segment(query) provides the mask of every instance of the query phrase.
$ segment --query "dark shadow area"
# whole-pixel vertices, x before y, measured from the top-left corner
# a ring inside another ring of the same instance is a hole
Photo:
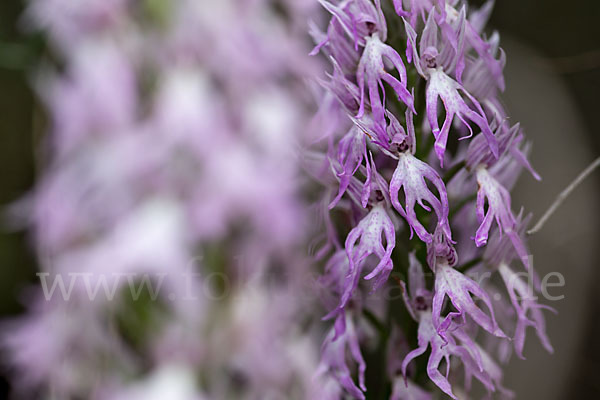
[[[16,22],[22,13],[23,5],[18,1],[8,0],[0,3],[0,206],[2,210],[0,217],[1,226],[0,237],[0,318],[15,315],[22,311],[19,299],[22,289],[29,283],[34,281],[35,263],[26,233],[7,224],[6,207],[22,197],[31,189],[34,179],[34,97],[30,87],[30,78],[34,55],[39,47],[34,38],[25,35],[19,29]],[[4,358],[0,353],[0,400],[8,397],[9,387]]]

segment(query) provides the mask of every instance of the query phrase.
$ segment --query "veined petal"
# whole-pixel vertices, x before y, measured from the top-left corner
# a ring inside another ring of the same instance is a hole
[[[479,189],[477,193],[477,215],[480,225],[475,236],[475,243],[478,247],[486,245],[489,231],[494,220],[496,221],[501,232],[507,234],[525,266],[529,269],[530,268],[524,244],[518,233],[516,220],[511,210],[511,200],[509,192],[497,181],[490,174],[485,168],[479,167],[476,173]],[[486,201],[488,206],[486,213],[485,208]]]
[[[399,161],[390,183],[390,195],[393,206],[400,214],[406,218],[411,228],[411,232],[414,229],[420,239],[426,243],[430,243],[432,239],[430,234],[416,217],[415,207],[417,203],[430,212],[430,205],[438,217],[438,224],[447,225],[447,221],[449,210],[447,195],[444,183],[435,170],[425,163],[418,159],[408,152],[404,152],[399,154]],[[436,188],[439,194],[439,200],[429,189],[425,181],[426,177]],[[405,201],[405,210],[401,205],[398,198],[399,191],[402,187],[404,189]],[[425,200],[429,205],[424,205]]]
[[[435,288],[432,309],[436,329],[443,338],[447,337],[447,331],[454,317],[460,317],[464,320],[466,313],[481,327],[492,334],[499,337],[507,337],[498,326],[494,316],[493,308],[488,294],[474,281],[453,268],[443,264],[439,264],[436,271]],[[441,314],[443,302],[447,294],[452,304],[457,311],[453,312],[446,316],[444,320],[440,322],[439,318]],[[480,298],[490,311],[490,316],[483,312],[474,302],[472,295]]]
[[[483,111],[478,101],[472,96],[457,82],[444,73],[440,68],[431,72],[426,91],[426,103],[428,119],[433,133],[436,139],[435,146],[435,151],[442,166],[448,136],[454,116],[457,116],[469,130],[473,134],[472,128],[467,121],[475,123],[481,130],[494,156],[498,158],[498,143],[491,129]],[[442,128],[440,129],[437,118],[437,103],[440,97],[445,108],[446,113],[444,122]],[[470,101],[475,106],[475,110],[468,105],[458,91],[461,90]]]
[[[391,254],[395,246],[395,229],[392,221],[385,210],[383,201],[374,206],[371,210],[348,235],[345,244],[346,251],[349,261],[349,274],[346,279],[345,287],[339,308],[344,308],[352,293],[357,286],[363,262],[369,255],[374,254],[380,259],[378,265],[364,278],[368,280],[382,274],[385,276],[393,267],[391,259]],[[386,244],[384,249],[382,234],[385,239]]]
[[[360,105],[357,118],[359,118],[365,113],[365,83],[366,81],[371,108],[375,122],[384,127],[386,126],[385,117],[385,108],[380,95],[380,88],[383,92],[383,85],[382,81],[386,81],[394,90],[399,98],[414,112],[414,102],[412,94],[407,90],[406,85],[407,81],[405,68],[401,58],[395,50],[387,44],[383,43],[377,34],[373,34],[372,36],[368,37],[364,51],[359,63],[357,71],[357,80],[359,88],[360,98]],[[391,61],[399,75],[400,81],[385,70],[383,56]]]

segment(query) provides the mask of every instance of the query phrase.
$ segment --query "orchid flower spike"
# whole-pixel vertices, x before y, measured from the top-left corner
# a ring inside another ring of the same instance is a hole
[[[442,226],[447,236],[451,239],[451,234],[448,221],[449,207],[446,189],[442,180],[433,168],[413,155],[410,150],[410,144],[405,144],[410,136],[397,135],[401,140],[396,144],[399,159],[397,166],[390,182],[390,195],[393,206],[407,221],[411,229],[411,238],[413,230],[422,241],[429,243],[433,240],[431,235],[416,217],[415,207],[417,203],[427,211],[431,212],[432,207],[437,217],[437,224]],[[433,184],[438,192],[438,196],[434,195],[425,182],[425,178]],[[404,188],[405,208],[399,201],[399,190]]]

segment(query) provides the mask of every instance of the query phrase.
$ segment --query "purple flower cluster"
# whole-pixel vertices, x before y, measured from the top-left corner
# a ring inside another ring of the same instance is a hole
[[[26,316],[4,323],[0,343],[13,369],[18,395],[71,399],[115,400],[128,399],[365,399],[369,393],[389,394],[390,400],[433,399],[437,388],[453,398],[466,397],[475,379],[486,390],[510,398],[501,367],[513,352],[522,359],[527,327],[533,328],[545,349],[553,351],[545,331],[544,310],[554,310],[537,302],[539,279],[528,256],[524,232],[530,217],[513,211],[510,192],[523,168],[539,179],[527,160],[528,147],[519,124],[510,125],[501,100],[505,59],[497,33],[483,33],[494,0],[473,11],[461,0],[184,0],[173,2],[162,0],[32,0],[26,19],[33,29],[44,31],[57,64],[49,60],[38,75],[37,89],[51,122],[39,183],[20,208],[27,217],[40,262],[42,287],[28,297]],[[314,259],[306,253],[306,243],[313,232]],[[315,280],[309,276],[322,263],[325,271]]]
[[[519,124],[511,126],[498,95],[504,90],[503,68],[506,60],[495,33],[488,38],[482,31],[492,10],[493,0],[475,11],[459,0],[396,0],[382,4],[381,0],[319,1],[331,16],[325,32],[314,28],[312,33],[317,45],[312,54],[322,53],[330,62],[332,72],[320,83],[323,88],[321,106],[317,118],[328,115],[329,123],[311,155],[315,162],[314,174],[327,189],[322,192],[329,211],[322,214],[327,240],[317,257],[324,257],[332,250],[322,281],[328,296],[323,297],[334,325],[323,346],[319,377],[336,380],[341,390],[356,398],[365,399],[365,373],[369,368],[361,352],[375,341],[367,323],[376,320],[382,331],[378,340],[388,340],[389,332],[400,331],[409,343],[417,343],[388,373],[393,386],[392,399],[430,398],[423,388],[423,376],[408,373],[412,360],[429,350],[426,373],[430,381],[452,398],[469,390],[474,376],[488,391],[511,395],[502,385],[502,370],[499,365],[507,361],[507,351],[493,355],[512,341],[516,354],[521,358],[526,327],[533,326],[547,351],[553,351],[544,331],[543,305],[537,303],[533,287],[508,265],[518,258],[535,282],[523,235],[526,219],[514,214],[509,193],[523,167],[539,178],[526,160],[527,147]],[[490,294],[496,291],[492,282],[473,279],[476,273],[483,276],[497,273],[502,277],[510,303]],[[384,295],[396,286],[404,292],[405,312]],[[364,293],[361,279],[372,280],[371,295]],[[406,312],[417,322],[418,329],[401,318]],[[486,337],[485,346],[476,343],[476,339]],[[427,264],[432,273],[426,274],[421,265]],[[445,374],[439,370],[445,361]]]

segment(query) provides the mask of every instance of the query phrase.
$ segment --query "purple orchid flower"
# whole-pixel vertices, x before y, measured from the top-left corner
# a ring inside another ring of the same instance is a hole
[[[340,308],[344,307],[357,285],[364,260],[371,254],[375,254],[379,259],[379,263],[364,279],[369,280],[380,275],[375,284],[377,288],[386,279],[393,266],[391,259],[391,254],[395,246],[395,228],[383,205],[383,195],[381,195],[379,204],[374,205],[372,209],[362,221],[349,233],[345,243],[346,252],[349,260],[349,273],[345,290],[340,304]],[[386,244],[385,249],[382,241],[382,234],[384,235]],[[360,239],[358,245],[355,243]]]
[[[334,68],[332,76],[328,74],[329,81],[322,81],[321,84],[327,89],[334,94],[339,101],[343,104],[350,113],[354,114],[358,112],[359,106],[360,96],[358,87],[352,82],[347,79],[336,59],[330,56],[330,60]]]
[[[491,12],[495,0],[488,0],[478,11],[472,14],[466,24],[466,30],[465,35],[467,44],[474,49],[486,66],[499,91],[505,91],[505,83],[503,74],[503,70],[505,63],[505,57],[504,52],[500,49],[500,56],[498,60],[496,57],[498,46],[494,45],[495,39],[492,38],[488,43],[480,37],[480,33]]]
[[[316,373],[317,376],[330,372],[342,387],[351,395],[358,399],[365,399],[363,391],[366,391],[365,380],[365,376],[366,364],[362,356],[355,326],[349,313],[345,312],[341,312],[337,317],[334,326],[328,334],[322,347],[322,354],[321,363]],[[358,387],[352,379],[352,374],[347,362],[346,353],[349,351],[354,362],[358,364]]]
[[[333,15],[332,21],[336,20],[340,25],[348,36],[354,41],[354,47],[357,52],[360,45],[365,47],[365,37],[376,31],[380,33],[384,41],[387,36],[387,25],[381,7],[380,0],[375,0],[375,4],[368,0],[361,0],[345,1],[337,6],[325,0],[319,0],[320,4]]]
[[[365,110],[365,81],[366,81],[371,108],[375,121],[382,126],[386,126],[385,119],[385,108],[380,95],[380,89],[384,90],[382,81],[384,81],[392,87],[399,99],[410,109],[415,113],[413,95],[406,89],[407,79],[406,70],[403,62],[399,54],[393,48],[382,41],[377,33],[375,33],[366,39],[366,45],[358,66],[357,73],[357,80],[361,97],[359,110],[357,114],[357,118],[363,117]],[[384,60],[384,56],[391,62],[398,73],[400,80],[396,78],[390,73],[385,70]]]
[[[523,133],[519,123],[516,124],[509,128],[506,122],[499,123],[494,120],[492,127],[497,126],[494,130],[496,131],[495,136],[498,142],[499,157],[498,158],[491,152],[482,135],[475,136],[469,144],[466,156],[466,163],[467,167],[473,170],[480,166],[484,166],[488,168],[492,167],[498,163],[505,161],[505,157],[510,157],[522,167],[528,170],[536,180],[541,180],[540,176],[533,168],[529,162],[521,145],[524,139]]]
[[[337,251],[330,257],[325,266],[324,273],[318,280],[324,290],[320,293],[323,298],[323,302],[328,309],[331,310],[323,319],[329,319],[337,315],[339,310],[338,306],[345,289],[346,282],[349,271],[349,260],[344,249],[341,249]]]
[[[503,386],[502,382],[503,378],[502,368],[494,361],[490,355],[479,346],[475,344],[481,363],[480,368],[473,365],[471,360],[467,360],[465,364],[465,389],[470,392],[472,377],[474,376],[484,385],[490,398],[492,392],[498,391],[506,398],[514,398],[514,393]]]
[[[417,203],[426,210],[430,212],[432,207],[438,219],[438,224],[444,227],[446,235],[450,238],[451,234],[448,222],[449,207],[445,185],[435,170],[427,164],[417,158],[408,151],[398,153],[399,161],[390,183],[390,194],[392,205],[407,221],[411,229],[411,238],[413,230],[422,241],[429,243],[433,240],[431,235],[416,217],[415,207]],[[439,194],[439,200],[430,190],[425,181],[426,177],[436,188]],[[400,203],[398,195],[401,188],[403,188],[405,197],[405,209]],[[429,206],[424,203],[425,200]]]
[[[506,336],[498,326],[494,314],[493,308],[489,296],[475,281],[449,266],[441,263],[436,266],[435,288],[432,307],[433,321],[435,327],[437,331],[443,339],[447,339],[447,333],[453,320],[458,317],[462,318],[463,323],[467,323],[465,318],[467,314],[480,326],[487,331],[495,336],[504,338]],[[444,301],[447,295],[456,311],[451,312],[442,320],[440,318]],[[483,312],[474,302],[472,295],[480,299],[490,311],[490,316]]]
[[[475,123],[483,133],[493,154],[498,156],[498,145],[490,127],[480,103],[458,82],[450,77],[446,71],[456,66],[462,56],[461,51],[456,51],[453,58],[448,56],[448,49],[452,49],[451,40],[445,37],[441,48],[437,38],[437,28],[432,14],[430,14],[420,44],[420,53],[417,52],[416,41],[417,34],[405,20],[405,27],[408,37],[407,56],[410,60],[414,55],[414,64],[420,74],[427,80],[426,97],[426,107],[428,120],[433,133],[436,139],[435,146],[435,151],[441,164],[443,165],[445,149],[454,115],[468,128],[470,133],[469,138],[474,134],[468,121]],[[442,100],[445,108],[446,114],[441,130],[438,123],[438,111],[437,107],[438,97]],[[460,31],[452,41],[462,42]],[[463,96],[473,105],[469,107]],[[464,10],[462,20],[464,27]]]
[[[456,341],[451,333],[445,341],[439,336],[434,326],[431,312],[423,311],[419,313],[418,342],[418,347],[410,352],[405,358],[402,365],[403,375],[406,376],[406,369],[409,363],[415,358],[421,355],[430,347],[431,351],[427,364],[427,373],[432,382],[438,386],[442,391],[454,399],[457,399],[447,378],[439,372],[439,368],[441,361],[445,358],[447,365],[450,365],[450,356],[456,356],[462,360],[466,360],[471,358],[470,353]]]
[[[441,319],[438,314],[437,318],[431,308],[432,293],[425,289],[425,282],[422,267],[412,252],[409,256],[409,279],[410,297],[408,296],[404,282],[401,282],[404,302],[411,316],[419,323],[418,330],[418,347],[407,354],[402,363],[402,373],[405,379],[405,386],[408,387],[406,371],[409,363],[415,358],[421,355],[431,346],[431,352],[427,365],[427,373],[429,377],[440,389],[453,398],[457,398],[453,393],[449,380],[440,373],[439,368],[441,361],[445,358],[448,372],[450,368],[450,356],[456,356],[461,360],[466,368],[472,369],[480,373],[483,369],[482,362],[476,346],[467,334],[463,332],[461,326],[453,326],[446,337],[442,337],[438,332],[433,321]],[[486,375],[475,375],[479,377]]]
[[[485,108],[497,114],[498,118],[504,118],[506,113],[498,111],[490,104],[496,99],[500,89],[497,77],[492,70],[490,70],[488,59],[478,58],[469,58],[465,60],[467,65],[465,71],[462,83],[467,90],[474,96],[482,101]],[[499,46],[499,34],[495,31],[487,41],[488,51],[487,51],[498,66],[496,69],[502,70],[506,63],[506,56],[503,50]]]
[[[554,308],[538,303],[533,291],[533,287],[524,282],[519,275],[510,269],[506,263],[501,263],[498,270],[505,284],[512,304],[517,314],[517,324],[515,329],[514,342],[515,352],[519,358],[524,359],[523,354],[523,350],[527,326],[534,327],[537,335],[545,349],[550,353],[553,353],[553,348],[546,333],[544,316],[540,310],[545,309],[557,314]]]
[[[326,33],[321,32],[316,26],[311,25],[311,35],[317,44],[309,54],[314,57],[321,51],[336,60],[345,75],[355,70],[355,66],[359,59],[359,53],[354,44],[346,39],[346,32],[340,22],[336,19],[331,19]]]
[[[366,135],[358,126],[353,124],[353,125],[344,137],[340,140],[338,145],[337,160],[342,169],[335,174],[339,180],[339,189],[337,195],[328,207],[333,208],[339,201],[349,185],[351,177],[355,174],[366,155]]]
[[[517,253],[522,261],[528,269],[530,269],[527,251],[523,242],[518,233],[517,221],[511,210],[511,200],[509,192],[483,167],[479,167],[476,172],[477,181],[479,188],[477,195],[477,218],[480,224],[474,237],[475,243],[478,247],[486,245],[489,231],[494,220],[495,219],[501,232],[507,235],[510,239]],[[488,205],[486,213],[485,207],[486,200]]]

